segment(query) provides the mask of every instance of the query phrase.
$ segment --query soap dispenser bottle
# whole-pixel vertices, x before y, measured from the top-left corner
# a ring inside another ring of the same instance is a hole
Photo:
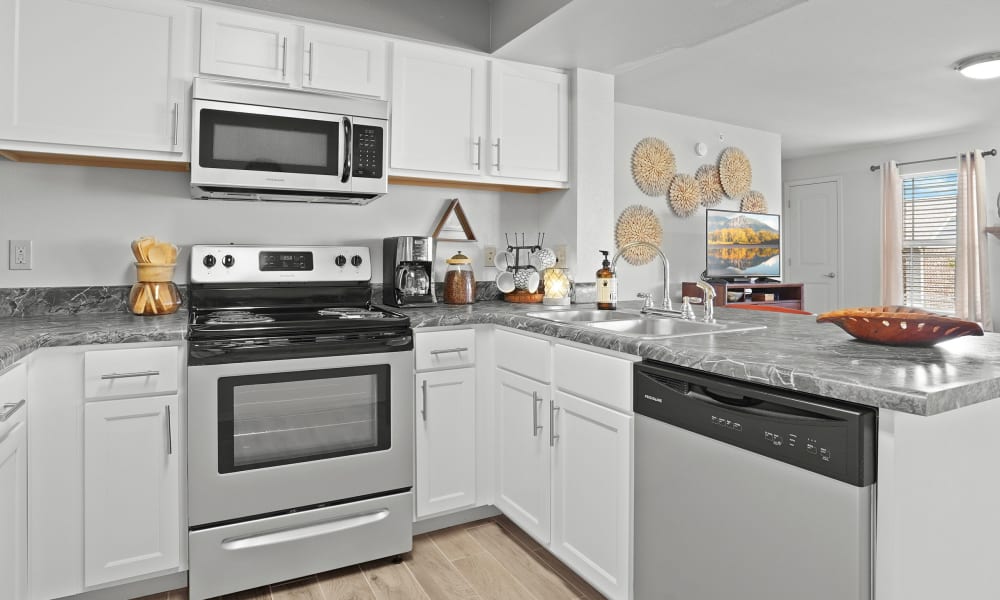
[[[611,269],[611,264],[608,258],[609,251],[600,250],[604,256],[601,268],[596,273],[597,301],[597,308],[603,310],[613,310],[617,308],[617,300],[618,294],[616,273]]]

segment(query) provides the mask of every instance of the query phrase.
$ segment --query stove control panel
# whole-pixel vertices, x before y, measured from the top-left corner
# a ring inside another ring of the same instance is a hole
[[[371,280],[371,260],[369,248],[354,246],[263,246],[241,245],[196,245],[192,247],[190,279],[191,283],[343,282],[367,282]]]

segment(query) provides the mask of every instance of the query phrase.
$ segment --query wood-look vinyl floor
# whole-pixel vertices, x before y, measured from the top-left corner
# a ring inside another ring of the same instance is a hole
[[[398,564],[386,559],[221,597],[217,600],[571,600],[575,599],[604,600],[603,596],[506,518],[500,516],[414,537],[413,551],[403,556],[403,562]],[[187,589],[181,589],[145,597],[140,600],[188,600]]]

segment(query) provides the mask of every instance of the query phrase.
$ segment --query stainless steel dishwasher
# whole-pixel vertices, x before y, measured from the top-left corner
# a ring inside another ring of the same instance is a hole
[[[876,410],[645,361],[634,366],[635,456],[635,600],[872,600],[873,590]]]

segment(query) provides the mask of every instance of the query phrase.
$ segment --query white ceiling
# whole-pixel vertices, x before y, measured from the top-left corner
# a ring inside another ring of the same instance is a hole
[[[736,124],[781,133],[785,158],[966,130],[998,119],[1000,111],[1000,81],[968,81],[950,69],[952,63],[967,55],[1000,50],[1000,0],[811,0],[797,5],[800,0],[626,0],[610,3],[600,0],[575,0],[502,48],[495,54],[554,66],[587,68],[616,73],[616,101]]]

